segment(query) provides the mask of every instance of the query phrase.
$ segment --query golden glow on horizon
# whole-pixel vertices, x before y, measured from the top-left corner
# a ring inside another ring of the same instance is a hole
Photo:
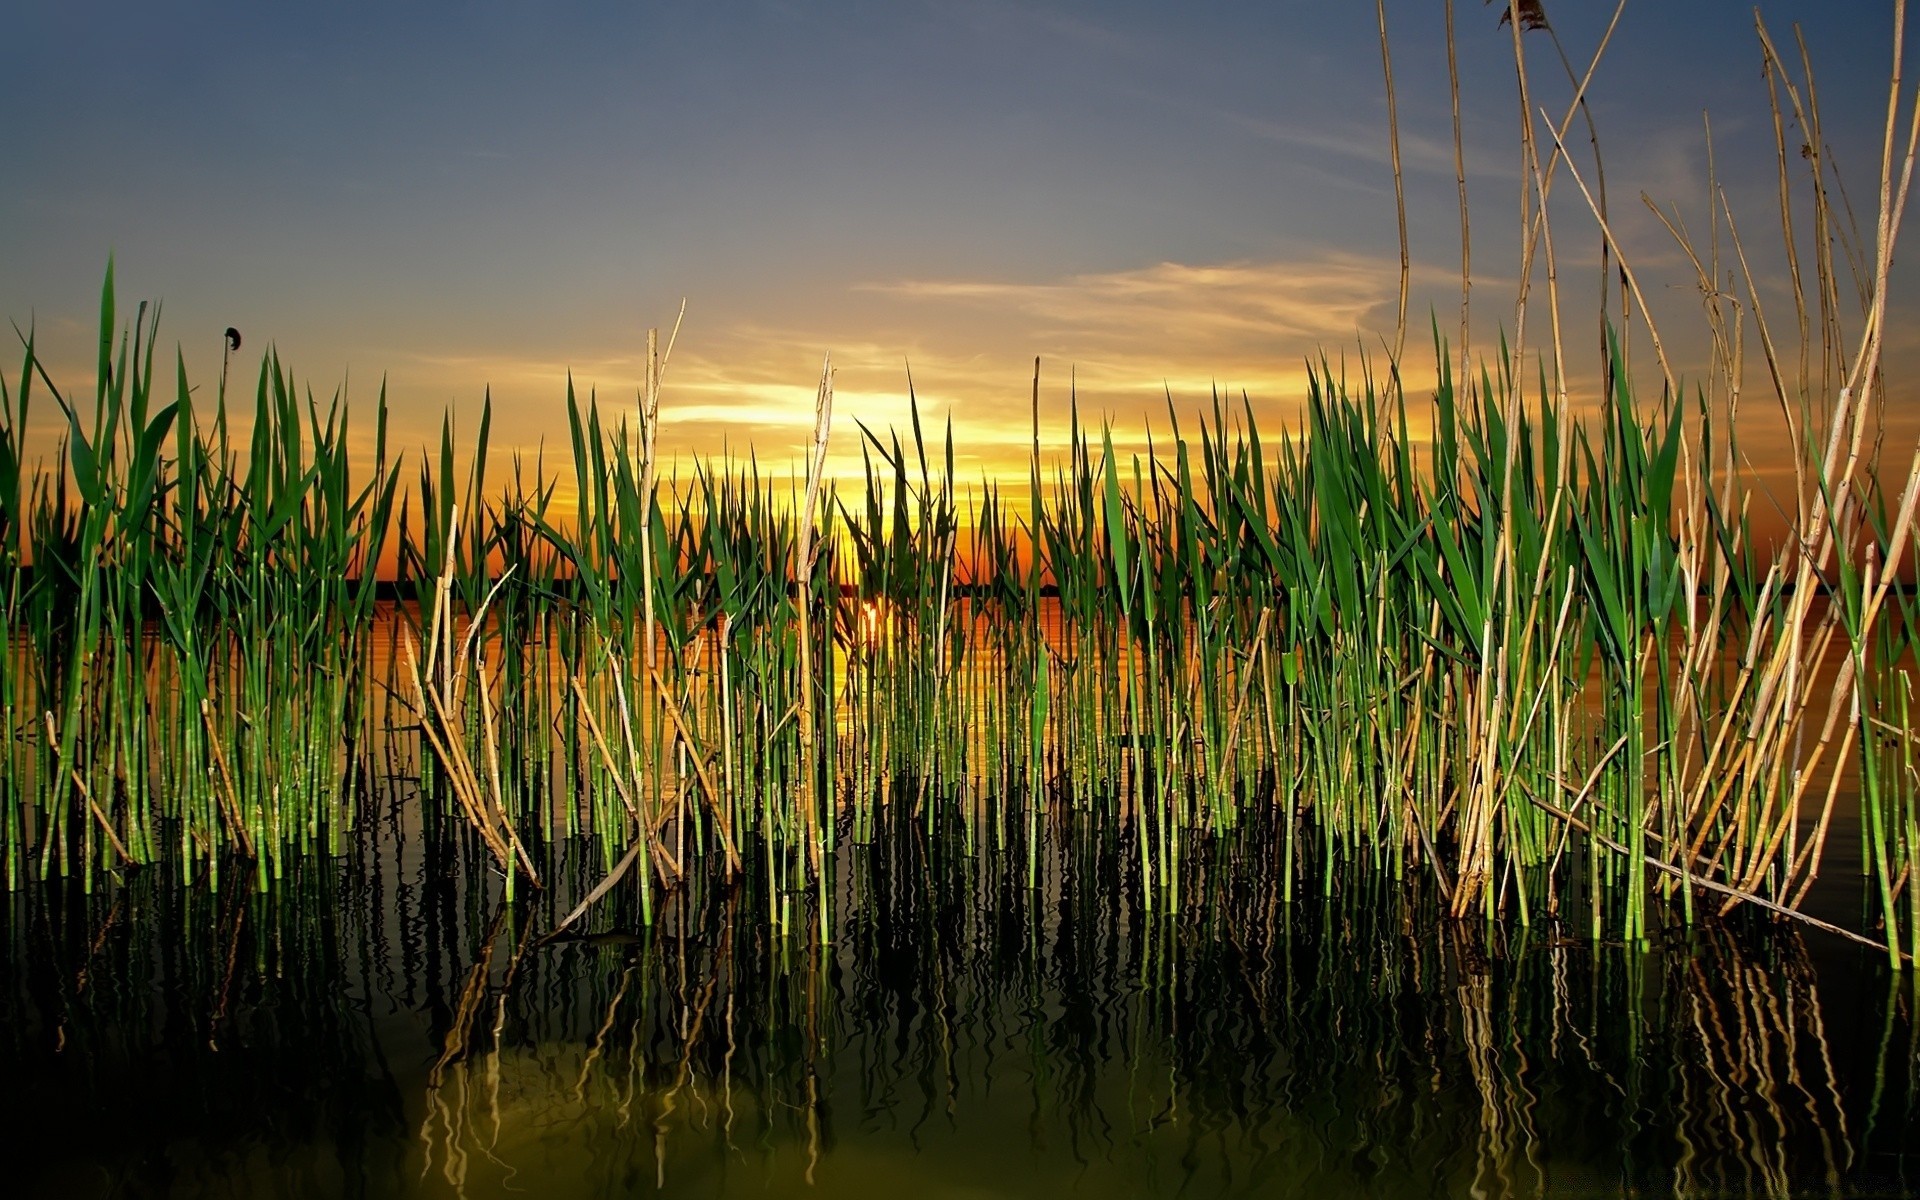
[[[1070,404],[1077,398],[1082,427],[1094,436],[1110,420],[1117,448],[1129,456],[1169,433],[1168,398],[1190,438],[1217,390],[1236,417],[1245,394],[1269,439],[1295,427],[1308,389],[1308,361],[1322,358],[1357,387],[1367,369],[1380,370],[1397,287],[1397,261],[1328,253],[1299,261],[1171,263],[1033,281],[926,278],[867,284],[819,299],[807,322],[780,326],[704,313],[693,304],[665,374],[659,445],[665,471],[686,471],[697,458],[754,459],[765,481],[798,472],[812,431],[814,395],[822,352],[834,354],[836,404],[828,476],[844,486],[862,479],[863,424],[884,441],[895,432],[911,451],[910,387],[917,397],[928,459],[939,470],[951,421],[959,490],[993,478],[1024,487],[1031,453],[1031,384],[1034,355],[1042,357],[1042,462],[1052,462],[1065,448]],[[442,416],[452,413],[458,450],[475,434],[482,397],[494,398],[491,480],[504,482],[516,453],[530,467],[539,454],[562,507],[572,503],[565,398],[570,377],[580,402],[597,397],[606,430],[631,417],[643,369],[644,331],[636,330],[630,347],[572,359],[443,345],[411,349],[384,366],[390,409],[389,453],[407,454],[406,482],[415,478],[419,451],[438,447]],[[1771,399],[1750,391],[1738,430],[1750,480],[1769,490],[1752,501],[1755,524],[1771,528],[1792,500],[1787,428]],[[51,373],[70,395],[85,397],[93,370],[85,340],[65,328],[44,330]],[[356,368],[349,397],[356,445],[370,459],[379,372]],[[1418,405],[1433,380],[1429,342],[1410,331],[1406,372],[1415,430],[1424,427]],[[1697,320],[1667,322],[1669,350],[1688,379],[1704,376]],[[1477,323],[1483,352],[1511,310],[1501,311],[1502,286],[1481,284]],[[1888,346],[1890,379],[1909,377],[1902,364],[1920,360],[1920,332],[1898,327]],[[228,390],[238,432],[250,414],[255,362],[237,370]],[[1889,404],[1888,444],[1916,440],[1920,413],[1898,403]],[[1423,293],[1457,304],[1454,276],[1424,269],[1414,276]],[[1597,374],[1575,362],[1569,374],[1575,408],[1589,408]],[[57,409],[48,403],[35,411],[35,436],[49,452],[59,432]],[[204,415],[214,381],[189,365]],[[324,378],[302,378],[324,400],[338,385]],[[1547,337],[1544,321],[1534,321],[1534,350]],[[1589,341],[1583,320],[1571,353]],[[1635,369],[1651,365],[1642,347]]]
[[[1119,445],[1143,448],[1148,428],[1165,433],[1169,396],[1185,421],[1210,407],[1216,389],[1237,411],[1243,392],[1266,420],[1290,422],[1306,394],[1308,358],[1354,356],[1366,345],[1363,334],[1391,307],[1396,267],[1384,262],[1333,254],[1303,262],[1173,264],[1036,282],[923,279],[861,285],[836,304],[822,302],[810,323],[785,327],[725,320],[691,308],[665,376],[659,447],[667,458],[754,454],[765,470],[800,461],[811,432],[813,396],[821,353],[832,350],[837,408],[830,474],[858,477],[862,442],[857,421],[884,438],[891,429],[910,440],[909,387],[917,398],[930,457],[939,457],[947,422],[952,421],[957,471],[964,477],[1024,475],[1029,452],[1032,362],[1042,357],[1042,445],[1063,444],[1074,399],[1085,428],[1112,421]],[[472,430],[483,394],[494,398],[493,442],[496,453],[565,447],[564,397],[569,376],[582,403],[593,394],[609,427],[631,412],[643,368],[638,352],[602,354],[569,362],[547,356],[434,350],[411,352],[387,368],[395,443],[407,447],[437,444],[443,405],[455,411],[457,428]]]

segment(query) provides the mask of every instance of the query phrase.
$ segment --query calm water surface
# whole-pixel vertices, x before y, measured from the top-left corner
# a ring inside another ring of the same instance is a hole
[[[50,886],[7,897],[0,974],[0,1125],[8,1196],[1368,1196],[1920,1194],[1920,1073],[1913,984],[1848,945],[1761,926],[1715,926],[1641,950],[1534,931],[1442,922],[1415,889],[1277,901],[1269,845],[1216,845],[1192,864],[1179,911],[1144,914],[1125,883],[1126,849],[1059,827],[1037,849],[1040,887],[1025,888],[1027,853],[1016,835],[903,821],[834,861],[827,946],[815,896],[769,896],[762,882],[703,883],[671,899],[648,934],[626,888],[594,915],[599,938],[539,944],[538,937],[601,867],[582,849],[549,894],[505,907],[485,873],[418,833],[370,825],[344,860],[309,862],[268,896],[237,880],[218,892],[174,887],[154,871],[89,897]]]

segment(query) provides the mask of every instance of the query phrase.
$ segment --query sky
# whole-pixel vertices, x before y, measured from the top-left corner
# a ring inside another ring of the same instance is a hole
[[[368,407],[384,381],[401,445],[436,442],[443,412],[469,431],[490,389],[496,454],[566,445],[566,380],[627,412],[643,375],[645,331],[686,317],[665,376],[660,445],[669,456],[751,451],[766,465],[799,461],[823,356],[836,364],[836,462],[856,463],[857,420],[879,430],[906,421],[909,380],[930,429],[952,420],[962,475],[1024,474],[1031,371],[1041,357],[1045,437],[1063,434],[1071,391],[1089,420],[1112,420],[1125,443],[1221,390],[1277,424],[1298,410],[1309,361],[1376,368],[1394,339],[1400,257],[1376,10],[1363,2],[1015,4],[991,0],[865,3],[132,4],[75,2],[14,12],[0,57],[0,314],[35,333],[56,380],[88,390],[101,275],[111,255],[122,302],[161,301],[163,344],[179,343],[203,402],[218,376],[222,330],[240,328],[249,371],[267,346],[314,391]],[[1711,236],[1707,147],[1778,321],[1786,322],[1771,118],[1752,6],[1727,0],[1629,0],[1589,91],[1618,235],[1683,373],[1702,377],[1708,351],[1696,273],[1639,197],[1645,193],[1705,243]],[[1388,2],[1413,271],[1405,377],[1413,397],[1433,388],[1432,324],[1458,339],[1461,253],[1442,0]],[[1484,352],[1514,326],[1521,235],[1519,121],[1512,39],[1494,4],[1456,2],[1474,281],[1470,350]],[[1893,37],[1890,1],[1776,0],[1758,10],[1787,54],[1800,22],[1832,146],[1863,228],[1870,229]],[[1599,236],[1570,177],[1555,182],[1554,222],[1576,404],[1593,401]],[[1583,72],[1615,10],[1601,0],[1544,0],[1559,45]],[[1539,102],[1561,115],[1568,79],[1547,34],[1524,39]],[[1777,472],[1778,420],[1757,400],[1745,419],[1760,473]],[[1915,358],[1912,282],[1895,282],[1892,361]],[[1890,440],[1915,440],[1914,404],[1893,397]],[[1544,318],[1531,315],[1528,347],[1543,345]]]

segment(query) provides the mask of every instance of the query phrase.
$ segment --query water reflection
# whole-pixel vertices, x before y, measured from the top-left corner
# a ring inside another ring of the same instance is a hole
[[[348,861],[307,863],[271,895],[174,889],[151,873],[92,899],[49,888],[7,898],[0,1114],[26,1194],[69,1195],[802,1195],[1410,1195],[1907,1193],[1920,1185],[1914,993],[1872,961],[1784,930],[1714,926],[1647,952],[1440,920],[1425,898],[1399,887],[1277,904],[1270,846],[1221,843],[1191,865],[1178,911],[1148,920],[1123,887],[1126,848],[1060,828],[1038,848],[1035,889],[1017,835],[897,822],[837,862],[827,931],[802,897],[794,934],[771,936],[764,890],[696,885],[673,896],[650,932],[617,900],[597,917],[607,935],[542,942],[553,912],[500,905],[426,842],[382,845],[372,833]],[[594,872],[585,860],[556,868],[584,887]]]

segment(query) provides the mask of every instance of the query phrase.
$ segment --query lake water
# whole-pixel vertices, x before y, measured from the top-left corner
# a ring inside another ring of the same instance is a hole
[[[588,854],[554,868],[563,885],[503,907],[496,876],[403,821],[369,821],[344,859],[308,859],[276,891],[180,889],[152,870],[91,897],[51,884],[1,897],[0,1115],[8,1196],[1121,1196],[1920,1195],[1920,1040],[1914,984],[1845,942],[1741,920],[1666,937],[1647,950],[1592,943],[1555,929],[1448,923],[1416,884],[1277,902],[1270,844],[1217,842],[1190,865],[1177,908],[1148,915],[1123,880],[1126,848],[1063,823],[1044,836],[1033,890],[1018,832],[944,827],[898,817],[870,845],[845,845],[832,865],[825,945],[816,896],[769,896],[763,880],[704,881],[673,896],[644,935],[631,891],[619,888],[588,922],[606,937],[539,944],[559,905],[599,874]]]

